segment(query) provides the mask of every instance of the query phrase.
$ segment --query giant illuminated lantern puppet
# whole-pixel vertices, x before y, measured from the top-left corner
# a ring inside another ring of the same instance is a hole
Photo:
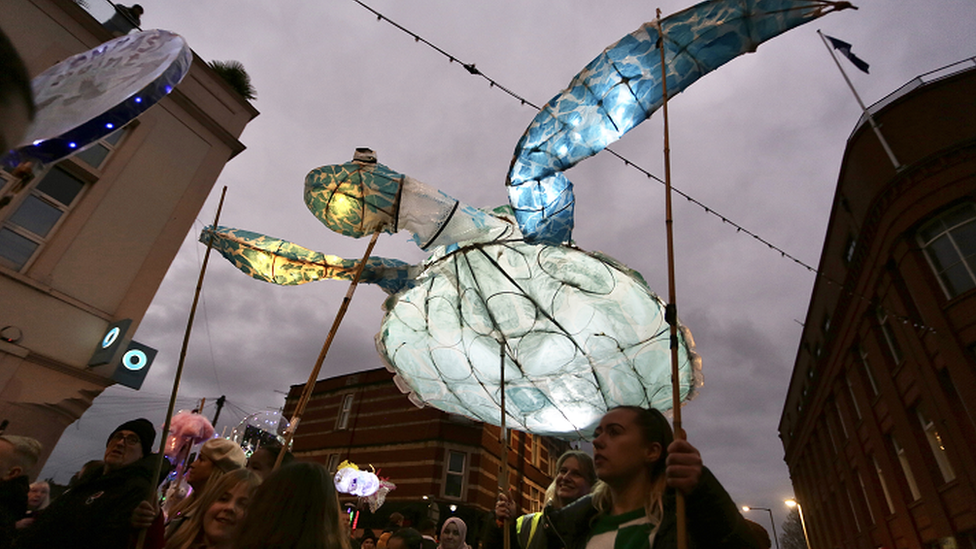
[[[517,145],[507,182],[511,206],[487,212],[469,206],[377,162],[374,152],[361,148],[351,162],[313,169],[305,179],[305,202],[311,212],[332,230],[351,237],[404,230],[414,233],[414,242],[432,254],[420,265],[371,256],[364,267],[362,281],[379,285],[390,294],[376,344],[399,386],[415,403],[536,434],[585,439],[608,409],[618,405],[652,406],[664,411],[672,408],[671,352],[664,303],[649,289],[639,273],[602,254],[582,250],[571,243],[574,201],[571,184],[561,172],[599,151],[650,116],[663,102],[660,47],[664,48],[669,96],[681,91],[703,75],[770,38],[831,11],[846,7],[846,3],[812,0],[713,0],[645,25],[606,49],[539,112]],[[234,228],[207,228],[201,236],[242,271],[260,280],[288,286],[323,279],[350,279],[357,262],[323,254],[282,240]],[[688,329],[678,325],[678,402],[691,398],[700,384],[701,364]]]

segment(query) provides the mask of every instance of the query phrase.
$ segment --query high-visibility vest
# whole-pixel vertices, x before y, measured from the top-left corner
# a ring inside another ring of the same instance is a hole
[[[539,525],[543,516],[542,511],[521,516],[516,519],[516,527],[517,537],[521,549],[529,549],[531,543],[537,531]]]

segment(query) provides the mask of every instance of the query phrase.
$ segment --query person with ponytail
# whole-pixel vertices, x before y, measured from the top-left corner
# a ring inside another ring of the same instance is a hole
[[[625,406],[612,409],[603,416],[593,439],[595,469],[599,481],[592,494],[581,498],[567,507],[547,513],[543,530],[547,549],[670,549],[677,548],[676,492],[685,496],[689,548],[758,549],[758,544],[734,502],[718,481],[703,464],[698,450],[685,440],[675,440],[669,423],[659,410]]]

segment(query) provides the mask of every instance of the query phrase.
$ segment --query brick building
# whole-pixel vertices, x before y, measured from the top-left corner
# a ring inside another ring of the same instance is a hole
[[[413,525],[427,516],[440,523],[452,515],[460,516],[469,526],[468,541],[473,543],[479,535],[479,526],[485,515],[494,508],[502,454],[499,439],[500,428],[430,408],[417,408],[395,385],[392,374],[382,368],[317,381],[294,440],[293,450],[297,458],[321,462],[334,471],[341,461],[348,460],[362,467],[372,465],[381,477],[388,478],[397,485],[374,517],[367,512],[361,515],[360,527],[382,528],[391,512],[398,511]],[[522,511],[527,512],[542,509],[545,491],[551,481],[554,462],[569,446],[567,442],[512,431],[506,454],[509,462],[511,486],[517,487]],[[304,385],[295,385],[290,389],[284,412],[285,417],[291,417]],[[342,499],[346,503],[355,502],[351,497]]]
[[[796,495],[802,506],[812,548],[976,548],[976,99],[976,68],[973,60],[918,77],[870,108],[901,167],[896,170],[869,125],[862,118],[849,138],[842,165],[816,281],[779,429]]]

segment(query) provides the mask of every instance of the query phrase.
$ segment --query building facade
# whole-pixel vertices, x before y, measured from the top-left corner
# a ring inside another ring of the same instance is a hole
[[[35,171],[28,181],[10,172],[0,171],[0,338],[0,419],[8,422],[7,433],[30,435],[45,444],[44,462],[65,428],[77,419],[109,384],[114,364],[92,369],[87,366],[110,324],[125,319],[132,321],[120,342],[128,345],[168,268],[226,162],[245,149],[238,136],[258,112],[195,55],[189,73],[172,93],[131,123],[73,157]],[[68,57],[95,47],[114,36],[83,8],[71,0],[0,0],[3,29],[24,59],[32,77]]]
[[[976,58],[917,78],[869,109],[891,147],[898,169],[867,122],[862,119],[848,140],[816,281],[779,428],[787,463],[813,548],[913,549],[925,547],[976,548],[976,99]]]
[[[493,510],[498,491],[502,451],[500,428],[427,407],[418,409],[397,387],[390,372],[381,368],[322,380],[316,384],[294,438],[293,451],[298,459],[318,461],[334,472],[341,462],[347,460],[361,467],[374,467],[380,477],[387,478],[397,486],[374,517],[366,511],[358,527],[382,528],[391,512],[398,511],[414,526],[424,518],[432,518],[439,524],[452,515],[461,517],[469,525],[468,540],[470,544],[478,540],[480,525],[486,514]],[[555,462],[570,445],[557,439],[512,431],[504,452],[509,464],[510,486],[514,487],[522,512],[539,511],[544,503],[544,493],[552,479]],[[291,387],[283,414],[290,419],[305,385]],[[354,504],[355,498],[342,498],[344,503]]]

